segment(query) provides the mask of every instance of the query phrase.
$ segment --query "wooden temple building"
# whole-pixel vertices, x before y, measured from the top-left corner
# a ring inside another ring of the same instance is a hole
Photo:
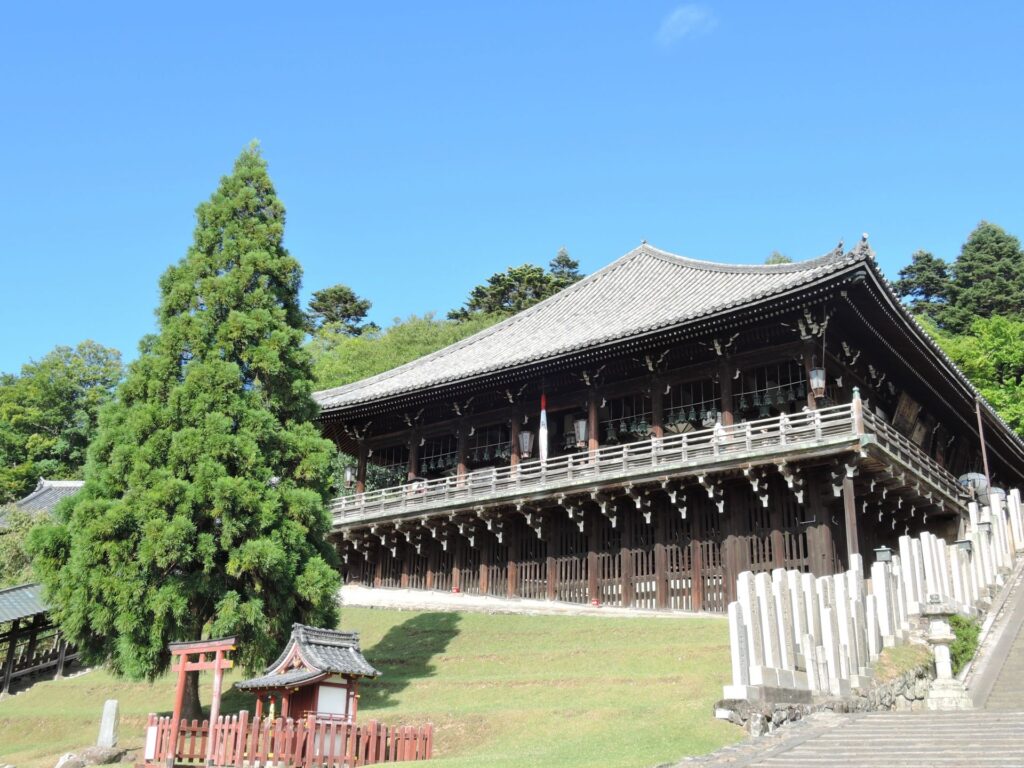
[[[837,249],[815,260],[779,265],[732,265],[690,260],[644,244],[572,287],[472,337],[391,371],[317,394],[323,432],[359,460],[350,491],[332,502],[333,530],[349,583],[652,608],[724,611],[740,571],[794,568],[820,575],[843,570],[849,554],[895,543],[899,535],[927,530],[952,540],[959,534],[971,491],[958,479],[969,473],[987,474],[996,486],[1024,483],[1024,445],[909,315],[881,273],[865,238],[851,250]],[[389,488],[366,487],[369,463],[395,478]]]

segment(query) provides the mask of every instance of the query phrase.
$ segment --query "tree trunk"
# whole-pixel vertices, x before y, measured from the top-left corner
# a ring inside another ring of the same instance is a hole
[[[190,671],[186,673],[181,717],[186,720],[202,720],[202,709],[199,697],[199,671]]]

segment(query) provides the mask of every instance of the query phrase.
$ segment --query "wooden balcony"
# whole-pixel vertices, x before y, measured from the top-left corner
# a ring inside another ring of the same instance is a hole
[[[895,482],[928,499],[958,508],[963,506],[955,478],[907,438],[872,414],[860,411],[859,402],[705,430],[604,447],[592,454],[586,451],[512,466],[481,469],[459,477],[445,477],[336,498],[330,505],[335,531],[377,522],[414,518],[440,511],[448,512],[504,504],[514,505],[630,483],[634,484],[687,476],[698,478],[721,471],[831,456],[850,456],[869,465],[872,471],[887,470]]]

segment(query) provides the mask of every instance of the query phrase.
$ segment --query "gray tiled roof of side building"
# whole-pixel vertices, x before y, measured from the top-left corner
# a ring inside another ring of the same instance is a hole
[[[817,259],[781,265],[730,265],[684,258],[655,248],[645,243],[601,270],[540,303],[455,344],[394,369],[351,384],[314,393],[314,398],[325,412],[535,362],[665,328],[765,298],[813,281],[871,256],[866,245],[844,253],[841,247]]]
[[[27,496],[15,502],[16,507],[27,512],[50,512],[62,498],[76,494],[82,487],[85,481],[77,480],[48,480],[40,478],[36,488]]]
[[[38,582],[0,589],[0,624],[48,612],[49,608],[43,599],[42,587]]]

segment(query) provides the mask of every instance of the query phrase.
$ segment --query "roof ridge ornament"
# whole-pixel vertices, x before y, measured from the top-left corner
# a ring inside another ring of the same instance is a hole
[[[859,243],[851,250],[850,255],[857,257],[862,257],[874,260],[875,258],[875,252],[871,247],[868,240],[869,236],[867,232],[863,232]]]

